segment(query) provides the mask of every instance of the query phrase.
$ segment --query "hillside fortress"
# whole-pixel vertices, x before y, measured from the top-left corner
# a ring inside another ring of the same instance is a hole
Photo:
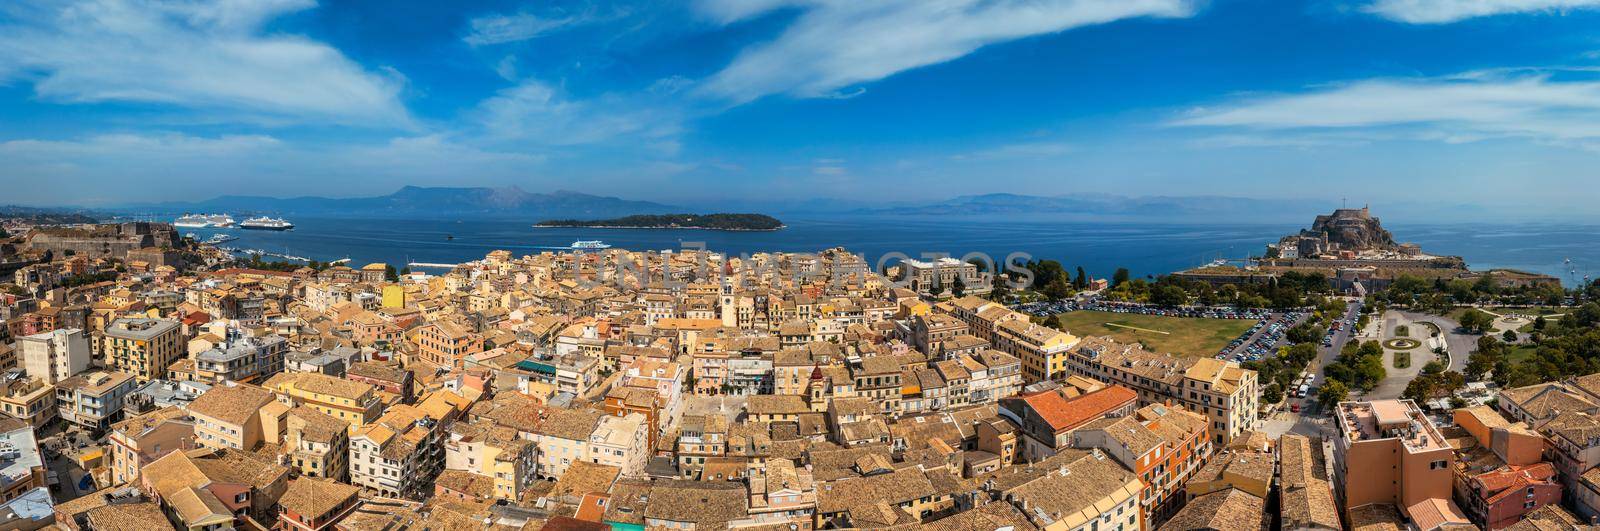
[[[1397,242],[1392,234],[1381,226],[1381,221],[1365,206],[1358,209],[1342,208],[1325,215],[1317,215],[1310,227],[1285,236],[1267,246],[1264,254],[1243,267],[1228,265],[1212,265],[1175,273],[1176,277],[1219,285],[1274,281],[1281,274],[1291,272],[1323,274],[1339,290],[1361,293],[1383,288],[1403,274],[1426,279],[1473,279],[1491,273],[1497,282],[1506,286],[1552,283],[1560,283],[1555,277],[1511,270],[1472,272],[1462,257],[1429,255],[1416,244]]]

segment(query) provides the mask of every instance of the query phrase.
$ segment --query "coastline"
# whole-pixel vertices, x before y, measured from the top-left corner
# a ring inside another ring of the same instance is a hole
[[[768,229],[764,228],[735,228],[692,226],[628,226],[606,225],[552,225],[534,224],[532,228],[561,228],[608,229],[632,229],[655,230],[707,230],[737,232],[775,232],[789,227],[786,225],[781,225],[777,227]]]

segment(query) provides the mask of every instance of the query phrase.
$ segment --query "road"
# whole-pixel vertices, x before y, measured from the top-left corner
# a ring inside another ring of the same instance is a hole
[[[1300,403],[1302,408],[1300,413],[1289,412],[1288,407],[1263,420],[1263,430],[1271,437],[1276,438],[1285,433],[1293,433],[1311,436],[1330,436],[1328,416],[1320,414],[1314,397],[1300,398],[1287,398],[1287,404]],[[1307,370],[1313,375],[1312,388],[1320,388],[1324,379],[1322,368],[1335,360],[1344,344],[1352,338],[1353,328],[1347,326],[1334,333],[1331,345],[1325,347],[1318,343],[1318,356],[1308,365]],[[1339,319],[1348,321],[1359,315],[1361,305],[1360,301],[1352,301],[1347,304],[1347,310]]]
[[[1319,356],[1309,365],[1308,369],[1313,375],[1312,388],[1320,388],[1325,378],[1322,368],[1337,359],[1344,344],[1352,338],[1356,328],[1352,326],[1344,326],[1334,334],[1331,346],[1322,346],[1319,342],[1318,349]],[[1359,314],[1362,304],[1358,301],[1347,302],[1347,310],[1340,319],[1346,321],[1354,320]]]
[[[1416,312],[1393,310],[1412,322],[1426,322],[1431,323],[1438,327],[1446,341],[1447,350],[1450,360],[1449,369],[1455,371],[1464,373],[1469,354],[1475,350],[1479,335],[1457,333],[1459,323],[1446,317]]]

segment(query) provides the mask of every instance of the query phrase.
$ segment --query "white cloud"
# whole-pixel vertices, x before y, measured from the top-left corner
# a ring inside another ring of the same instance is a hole
[[[1250,97],[1214,108],[1199,108],[1171,124],[1250,130],[1317,133],[1332,130],[1365,131],[1385,138],[1401,134],[1408,138],[1459,143],[1491,138],[1515,137],[1549,142],[1570,143],[1600,138],[1600,81],[1586,80],[1557,81],[1548,75],[1506,76],[1474,73],[1446,78],[1366,80],[1297,94]]]
[[[470,21],[471,32],[462,40],[473,46],[482,46],[516,42],[532,39],[541,35],[577,24],[581,21],[576,17],[548,18],[526,13],[506,14],[498,14],[479,17]]]
[[[733,22],[785,7],[799,7],[803,12],[775,41],[746,48],[731,64],[711,77],[700,90],[708,94],[741,103],[771,94],[817,97],[839,95],[841,89],[891,76],[898,72],[957,59],[986,45],[1136,17],[1188,17],[1194,12],[1194,0],[886,0],[865,2],[857,0],[764,0],[747,3],[736,0],[707,0],[697,4],[701,13],[721,23]]]
[[[504,140],[533,142],[544,145],[561,146],[592,144],[621,139],[639,140],[645,144],[669,151],[676,151],[676,137],[682,130],[682,117],[675,106],[651,98],[649,93],[603,95],[589,99],[570,99],[555,87],[540,81],[531,79],[499,92],[479,105],[480,123],[490,136]]]
[[[404,83],[394,71],[371,72],[328,45],[301,36],[265,33],[263,26],[274,18],[315,6],[313,0],[225,0],[203,1],[155,0],[101,0],[67,3],[44,0],[16,0],[0,5],[0,58],[0,79],[27,79],[42,99],[72,103],[123,102],[154,103],[207,111],[208,119],[230,121],[281,121],[285,119],[355,125],[407,126],[411,120],[398,96]]]
[[[1376,0],[1364,7],[1367,11],[1392,20],[1415,24],[1434,24],[1451,23],[1470,18],[1509,14],[1549,12],[1562,12],[1569,10],[1600,7],[1600,0]]]

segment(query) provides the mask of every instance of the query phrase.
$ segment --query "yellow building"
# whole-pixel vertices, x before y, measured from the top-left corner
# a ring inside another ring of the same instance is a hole
[[[405,307],[407,300],[407,294],[404,286],[395,284],[385,285],[382,289],[382,308],[401,308]]]
[[[493,478],[494,494],[497,498],[517,501],[535,480],[536,451],[532,441],[519,438],[516,429],[497,425],[493,420],[481,419],[473,422],[458,422],[451,425],[445,455],[445,469],[463,471],[477,475]]]
[[[302,406],[291,409],[288,413],[285,424],[284,448],[288,451],[291,467],[304,476],[327,478],[342,481],[347,477],[347,456],[349,452],[349,423],[310,407]]]
[[[208,447],[241,450],[252,450],[266,440],[262,417],[271,417],[285,409],[280,404],[276,412],[267,410],[275,404],[272,393],[260,388],[246,384],[217,385],[202,394],[189,405],[188,410],[194,421],[194,439],[197,444]]]
[[[104,330],[101,342],[101,353],[105,367],[116,371],[133,374],[140,384],[164,377],[168,367],[186,353],[180,323],[168,320],[141,318],[116,319]]]
[[[349,424],[350,430],[373,421],[382,413],[383,403],[371,384],[339,378],[319,373],[295,372],[286,372],[275,375],[267,381],[264,387],[277,394],[280,401],[293,406],[307,406]]]
[[[35,428],[39,428],[57,417],[57,405],[54,386],[36,378],[11,380],[0,384],[0,410],[12,417],[23,420]]]
[[[1022,361],[1022,374],[1025,382],[1030,383],[1054,379],[1065,376],[1068,370],[1067,361],[1070,349],[1080,341],[1076,336],[1053,328],[1036,325],[1026,321],[1007,320],[996,326],[993,339],[994,348],[1017,357]]]

